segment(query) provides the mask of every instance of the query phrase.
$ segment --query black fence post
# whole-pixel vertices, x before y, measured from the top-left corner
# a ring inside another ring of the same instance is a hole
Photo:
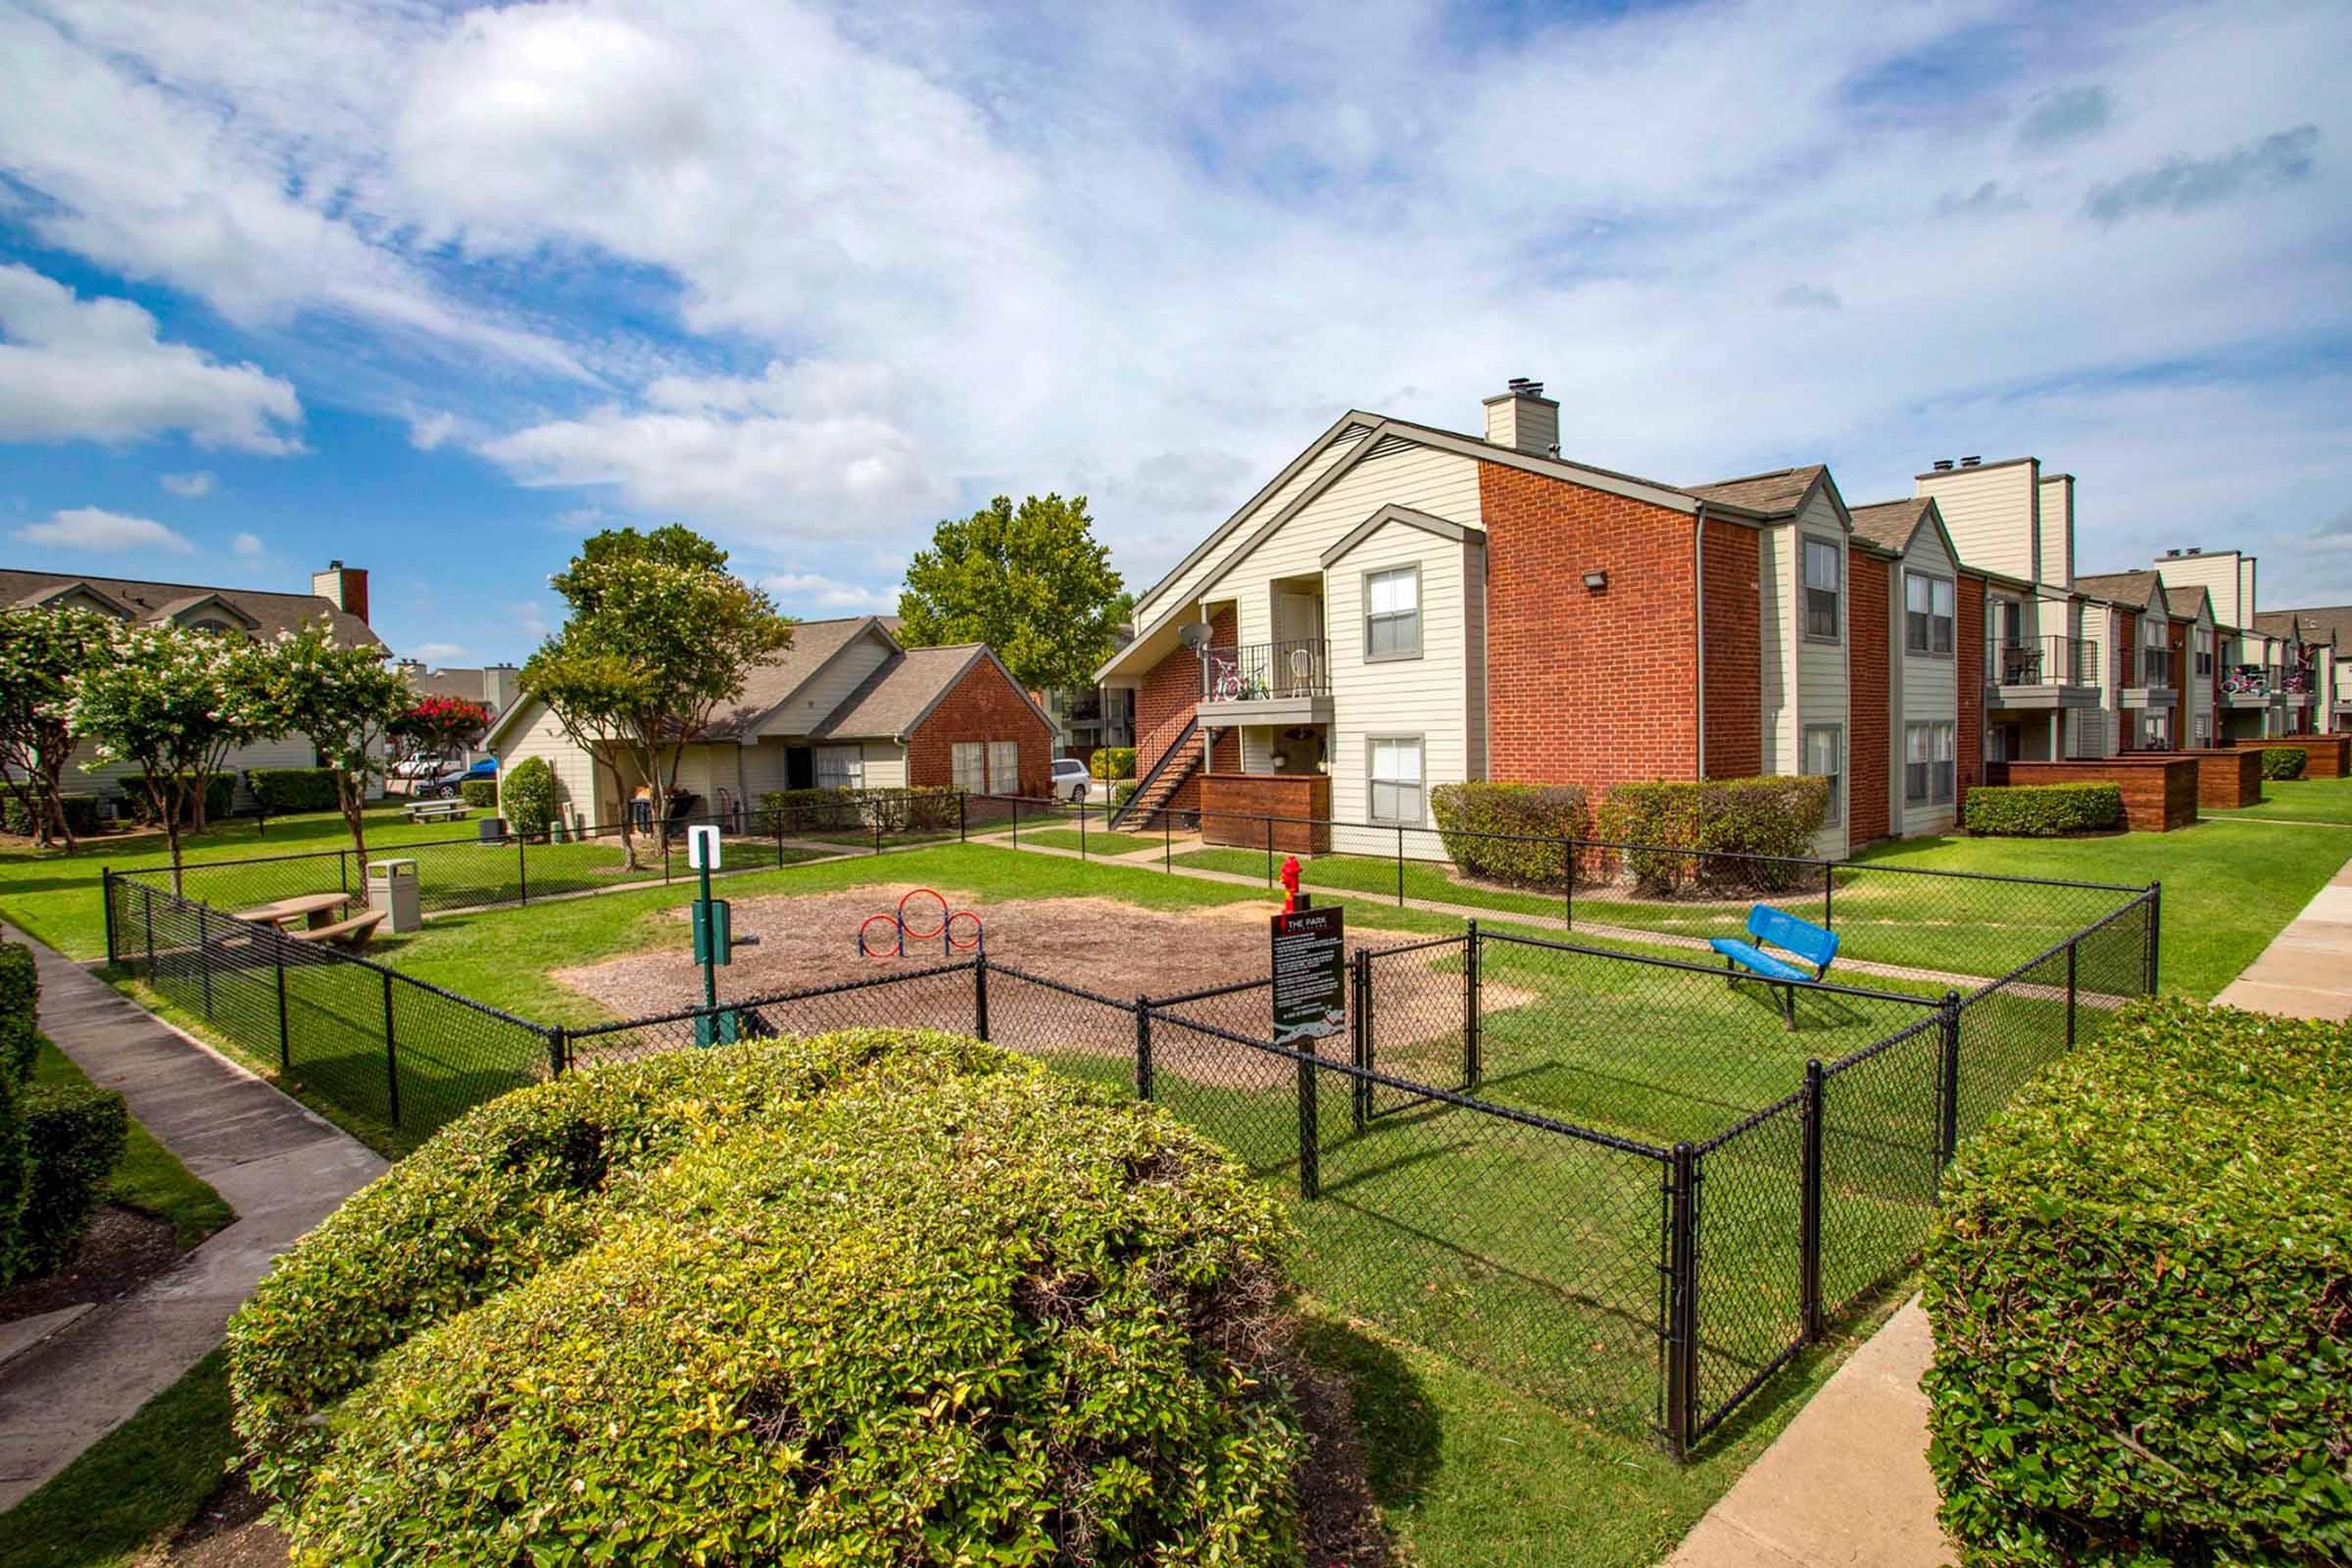
[[[152,889],[142,882],[141,886],[145,956],[149,981],[155,978],[156,959],[154,941],[154,927],[152,907]]]
[[[662,878],[665,886],[671,881],[671,859],[668,826],[664,822],[660,828],[662,858]]]
[[[1317,1085],[1318,1071],[1309,1058],[1301,1054],[1297,1063],[1299,1171],[1301,1199],[1312,1200],[1318,1199],[1320,1194]]]
[[[110,866],[102,865],[102,893],[104,900],[104,924],[107,960],[111,963],[117,961],[116,914],[113,890],[114,876]]]
[[[1575,878],[1575,855],[1573,840],[1562,839],[1561,844],[1563,862],[1563,922],[1566,929],[1573,931],[1573,893]]]
[[[1370,1119],[1372,1089],[1371,1079],[1363,1075],[1372,1068],[1372,1054],[1370,1004],[1369,950],[1358,949],[1351,958],[1351,1060],[1358,1073],[1351,1076],[1351,1119],[1354,1131],[1363,1132]]]
[[[2153,997],[2158,989],[2161,917],[2161,881],[2154,881],[2148,887],[2148,913],[2146,935],[2145,969],[2143,994]]]
[[[1696,1155],[1690,1142],[1675,1145],[1666,1168],[1668,1302],[1665,1355],[1666,1439],[1670,1454],[1678,1460],[1687,1459],[1694,1439],[1696,1393]]]
[[[393,973],[387,969],[382,972],[384,1037],[386,1060],[388,1105],[391,1123],[396,1129],[402,1124],[398,1071],[397,1067]]]
[[[527,905],[528,899],[527,866],[527,845],[525,835],[518,833],[515,837],[517,854],[518,891],[518,904]]]
[[[1950,1163],[1956,1152],[1960,1065],[1960,1019],[1959,997],[1957,991],[1946,991],[1940,1009],[1941,1050],[1939,1076],[1939,1120],[1937,1165],[1939,1171]]]
[[[1151,1101],[1153,1097],[1153,1073],[1151,1012],[1148,997],[1138,995],[1135,1006],[1135,1035],[1136,1053],[1134,1078],[1136,1094],[1141,1101]]]
[[[878,813],[873,822],[873,834],[874,854],[879,857],[883,852],[883,825],[881,817]]]
[[[1078,813],[1080,845],[1080,854],[1082,860],[1088,858],[1087,830],[1087,801],[1082,794],[1078,804]]]
[[[775,850],[776,858],[775,865],[779,870],[784,864],[784,827],[781,813],[779,812],[776,819],[775,834],[776,841]]]
[[[1802,1339],[1809,1343],[1820,1339],[1824,1325],[1822,1291],[1822,1198],[1825,1081],[1821,1061],[1813,1058],[1806,1063],[1801,1105],[1802,1163],[1800,1200],[1800,1315]]]
[[[568,1032],[562,1026],[553,1026],[548,1031],[548,1041],[551,1077],[560,1077],[568,1069]]]
[[[1013,847],[1017,848],[1019,843],[1018,835],[1020,799],[1016,796],[1011,798],[1011,825],[1010,842]]]
[[[1477,920],[1470,918],[1465,921],[1464,956],[1464,1082],[1467,1091],[1476,1092],[1482,1080],[1481,989],[1482,940]]]
[[[285,939],[273,932],[269,937],[274,964],[275,1000],[280,1050],[281,1072],[290,1073],[290,1032],[284,949]]]
[[[2079,937],[2067,942],[2066,1019],[2066,1046],[2070,1052],[2077,1043],[2078,968]]]
[[[1266,880],[1269,888],[1274,885],[1276,878],[1274,856],[1274,818],[1269,814],[1263,820],[1265,840]]]
[[[1172,813],[1164,808],[1160,813],[1163,826],[1163,873],[1172,874]]]
[[[197,906],[199,932],[198,955],[198,966],[202,985],[203,1006],[206,1017],[211,1018],[213,1010],[213,995],[209,928],[209,906],[200,903]]]
[[[350,891],[349,870],[349,850],[337,851],[339,877],[339,891],[347,895]]]
[[[1834,906],[1833,900],[1834,878],[1834,862],[1825,861],[1823,867],[1823,887],[1824,908],[1823,924],[1825,928],[1834,929]]]
[[[974,1035],[980,1040],[987,1043],[990,1039],[989,1007],[987,978],[988,968],[984,950],[975,955],[973,962],[974,988]]]
[[[968,792],[958,790],[957,795],[958,820],[958,843],[967,842],[967,809]],[[781,830],[779,830],[779,855],[781,844]]]

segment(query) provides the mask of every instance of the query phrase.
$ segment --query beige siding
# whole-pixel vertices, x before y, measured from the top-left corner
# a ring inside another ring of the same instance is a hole
[[[788,787],[787,742],[780,739],[765,739],[741,749],[745,794],[755,806],[762,794],[782,791]]]
[[[1173,614],[1183,619],[1191,619],[1190,607],[1199,585],[1219,568],[1257,529],[1291,503],[1332,467],[1353,452],[1361,437],[1337,441],[1245,516],[1226,540],[1136,609],[1138,638],[1147,636]]]
[[[1771,527],[1759,533],[1761,685],[1761,772],[1768,775],[1789,771],[1796,765],[1797,748],[1795,689],[1797,685],[1797,652],[1793,618],[1795,533],[1788,527]]]
[[[586,815],[601,826],[617,820],[618,801],[609,787],[600,799],[598,787],[597,768],[589,754],[566,734],[551,710],[537,700],[525,698],[526,710],[503,736],[499,755],[502,776],[528,758],[544,758],[557,779],[560,806],[572,812]]]
[[[1962,561],[1969,565],[2026,579],[2034,577],[2039,555],[2037,536],[2039,466],[2034,459],[1922,476],[1915,482],[1915,494],[1934,497]]]
[[[2072,476],[2062,474],[2041,479],[2039,486],[2039,568],[2035,575],[2039,581],[2061,588],[2071,587],[2074,569],[2074,506],[2075,482]]]
[[[864,785],[869,789],[902,788],[906,786],[907,775],[905,748],[896,741],[870,739],[862,742]]]
[[[1953,722],[1956,726],[1960,682],[1965,679],[1983,680],[1982,670],[1963,671],[1956,651],[1948,658],[1911,653],[1906,638],[1907,574],[1918,573],[1954,582],[1955,618],[1958,607],[1958,586],[1953,562],[1933,530],[1921,529],[1898,571],[1893,607],[1894,628],[1890,646],[1899,683],[1899,702],[1890,706],[1896,717],[1890,744],[1890,788],[1893,817],[1903,835],[1948,831],[1955,819],[1954,803],[1906,805],[1903,790],[1903,765],[1907,759],[1907,725],[1914,722]]]
[[[763,723],[759,732],[761,736],[800,736],[840,707],[856,688],[888,659],[892,649],[878,633],[868,630],[839,651],[831,662],[791,698],[788,708]]]
[[[1370,816],[1368,742],[1375,737],[1422,737],[1423,825],[1433,822],[1425,807],[1429,788],[1470,777],[1469,743],[1462,697],[1467,688],[1464,564],[1477,554],[1419,529],[1393,523],[1376,532],[1333,565],[1327,583],[1334,701],[1329,757],[1334,820],[1365,822]],[[1366,662],[1363,650],[1362,580],[1365,572],[1416,564],[1420,566],[1421,658]],[[1366,853],[1395,850],[1395,834],[1335,829],[1334,849]]]
[[[2206,552],[2196,556],[2163,557],[2154,564],[2166,586],[2177,588],[2205,588],[2212,599],[2212,612],[2217,623],[2243,626],[2251,624],[2256,608],[2252,600],[2253,562],[2232,550]]]
[[[1802,770],[1801,734],[1806,725],[1836,724],[1843,731],[1849,795],[1853,738],[1850,731],[1848,692],[1852,601],[1845,532],[1826,495],[1819,495],[1798,518],[1794,532],[1796,540],[1811,539],[1832,545],[1838,551],[1840,597],[1838,635],[1835,640],[1817,640],[1803,635],[1801,546],[1792,541],[1793,561],[1790,578],[1794,591],[1788,610],[1796,630],[1798,750],[1788,771]],[[1816,842],[1819,855],[1840,858],[1847,852],[1850,804],[1836,826],[1825,827]]]

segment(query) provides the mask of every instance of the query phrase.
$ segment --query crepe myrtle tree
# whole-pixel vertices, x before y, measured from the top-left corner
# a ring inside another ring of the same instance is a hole
[[[792,622],[777,612],[767,595],[724,570],[725,553],[674,524],[647,536],[625,529],[599,535],[553,580],[571,606],[570,616],[520,671],[523,689],[545,702],[573,739],[615,773],[632,772],[648,785],[656,822],[665,822],[684,747],[702,737],[719,707],[741,696],[749,670],[791,646]],[[626,862],[635,866],[634,829],[623,812],[622,841]]]
[[[342,645],[335,640],[328,617],[322,615],[260,648],[256,664],[274,731],[306,735],[335,781],[338,803],[361,865],[366,863],[365,808],[369,780],[385,771],[388,738],[413,710],[414,692],[401,672],[387,663],[381,647]]]
[[[70,854],[76,845],[63,807],[63,775],[74,742],[66,717],[74,678],[103,654],[120,622],[111,614],[75,608],[53,610],[24,608],[0,611],[0,777],[19,802],[40,848],[61,844]]]
[[[485,706],[463,699],[432,694],[413,702],[395,723],[393,733],[426,755],[441,756],[473,745],[487,729],[492,715]]]
[[[270,655],[239,634],[195,630],[171,622],[112,626],[106,648],[76,675],[65,710],[69,733],[90,743],[99,762],[136,766],[147,804],[165,827],[176,893],[181,885],[183,816],[197,832],[206,826],[205,786],[236,746],[284,733],[265,665]]]

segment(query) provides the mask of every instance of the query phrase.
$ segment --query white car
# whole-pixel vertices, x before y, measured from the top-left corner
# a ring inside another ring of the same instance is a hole
[[[1052,765],[1052,796],[1078,804],[1086,800],[1090,783],[1088,765],[1082,759],[1056,759]]]

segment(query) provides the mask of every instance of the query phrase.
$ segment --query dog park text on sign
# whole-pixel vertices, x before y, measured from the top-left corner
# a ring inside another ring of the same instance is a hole
[[[1346,1028],[1344,906],[1304,908],[1272,917],[1272,997],[1274,1044],[1288,1046],[1340,1033]]]

